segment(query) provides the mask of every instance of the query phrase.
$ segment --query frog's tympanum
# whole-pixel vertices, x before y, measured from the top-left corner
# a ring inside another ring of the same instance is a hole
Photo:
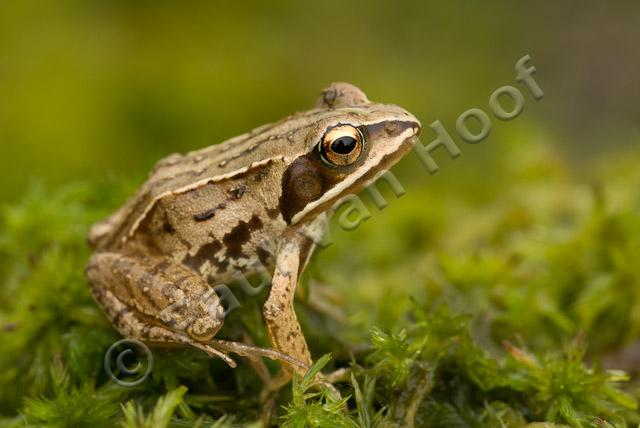
[[[235,365],[226,353],[233,352],[252,357],[263,355],[281,358],[287,375],[293,370],[303,373],[313,362],[293,308],[293,302],[297,281],[322,233],[328,212],[345,197],[359,191],[376,179],[408,152],[417,139],[421,125],[415,117],[400,107],[370,102],[362,91],[348,83],[334,83],[323,91],[313,109],[295,114],[275,123],[265,125],[219,144],[182,155],[174,154],[158,162],[137,194],[109,218],[93,226],[88,238],[95,251],[86,270],[93,294],[121,335],[152,344],[183,344],[193,346]],[[261,266],[273,270],[271,289],[263,308],[263,316],[273,348],[272,353],[265,349],[214,338],[224,321],[224,308],[214,288],[217,284],[231,284],[238,273],[249,276]]]

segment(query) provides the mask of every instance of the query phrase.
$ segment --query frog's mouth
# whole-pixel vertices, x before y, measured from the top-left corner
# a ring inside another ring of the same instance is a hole
[[[390,132],[397,133],[398,137],[392,138],[400,138],[404,132],[409,135],[401,140],[401,144],[396,144],[394,149],[382,155],[375,165],[370,165],[361,173],[355,172],[341,182],[342,186],[334,186],[326,191],[315,201],[309,202],[305,207],[290,218],[289,224],[303,223],[330,209],[333,205],[338,205],[348,196],[359,192],[377,180],[411,150],[414,144],[419,143],[420,126],[415,122],[395,122],[395,128]],[[389,126],[383,123],[367,126],[369,134],[374,136],[381,132],[390,133]]]

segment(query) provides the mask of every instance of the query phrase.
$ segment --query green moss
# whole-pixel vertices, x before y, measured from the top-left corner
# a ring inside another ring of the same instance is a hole
[[[315,377],[330,360],[330,355],[325,355],[318,360],[301,380],[297,375],[293,379],[291,403],[286,408],[283,427],[298,427],[302,426],[317,427],[323,427],[328,426],[345,428],[358,426],[353,419],[344,413],[345,406],[349,397],[341,398],[335,396],[332,391],[320,383],[315,381]]]
[[[640,338],[640,221],[637,210],[640,197],[640,175],[623,165],[638,161],[636,154],[616,161],[620,168],[593,172],[594,187],[573,180],[551,151],[525,147],[507,147],[492,182],[480,190],[472,178],[459,181],[434,178],[433,184],[408,183],[406,196],[397,200],[388,194],[390,206],[381,212],[371,205],[372,218],[352,233],[332,227],[333,244],[317,253],[303,279],[303,289],[325,290],[322,307],[307,293],[296,305],[313,354],[320,356],[312,372],[351,368],[336,385],[343,398],[305,376],[280,392],[270,422],[287,426],[353,426],[504,427],[544,421],[577,427],[638,425],[638,379],[621,371],[637,367],[637,359],[622,358],[624,349]],[[134,186],[111,180],[49,189],[35,183],[19,204],[3,208],[0,235],[0,342],[0,426],[258,426],[263,409],[259,399],[262,383],[246,359],[234,370],[194,349],[153,350],[156,365],[150,379],[135,388],[123,388],[109,381],[101,362],[108,347],[119,338],[91,297],[82,272],[90,253],[83,240],[89,225],[123,202]],[[242,307],[229,316],[222,335],[236,339],[249,335],[256,344],[268,344],[259,312],[264,293],[256,297],[242,296]],[[267,368],[275,375],[278,365],[266,360]],[[531,166],[542,163],[553,166],[542,170]],[[427,173],[414,169],[413,176]]]

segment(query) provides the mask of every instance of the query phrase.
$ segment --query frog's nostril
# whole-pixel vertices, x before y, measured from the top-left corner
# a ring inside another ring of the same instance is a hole
[[[388,134],[392,134],[395,132],[397,125],[395,121],[389,121],[385,123],[385,132]]]

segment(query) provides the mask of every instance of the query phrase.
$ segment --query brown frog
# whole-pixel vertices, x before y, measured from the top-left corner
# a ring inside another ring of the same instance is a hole
[[[298,279],[323,232],[328,212],[346,196],[358,192],[381,175],[411,149],[421,129],[420,121],[400,107],[370,102],[361,90],[347,83],[334,83],[323,91],[314,108],[261,127],[216,145],[182,155],[174,154],[158,162],[137,194],[109,218],[93,226],[88,238],[95,251],[86,270],[93,294],[122,336],[149,343],[180,344],[194,346],[235,365],[226,353],[233,352],[250,356],[263,355],[283,359],[288,377],[292,368],[302,374],[313,362],[293,307],[294,295]],[[273,269],[271,290],[262,312],[274,351],[214,338],[224,321],[224,309],[213,286],[231,281],[236,274],[250,275],[262,266]]]

